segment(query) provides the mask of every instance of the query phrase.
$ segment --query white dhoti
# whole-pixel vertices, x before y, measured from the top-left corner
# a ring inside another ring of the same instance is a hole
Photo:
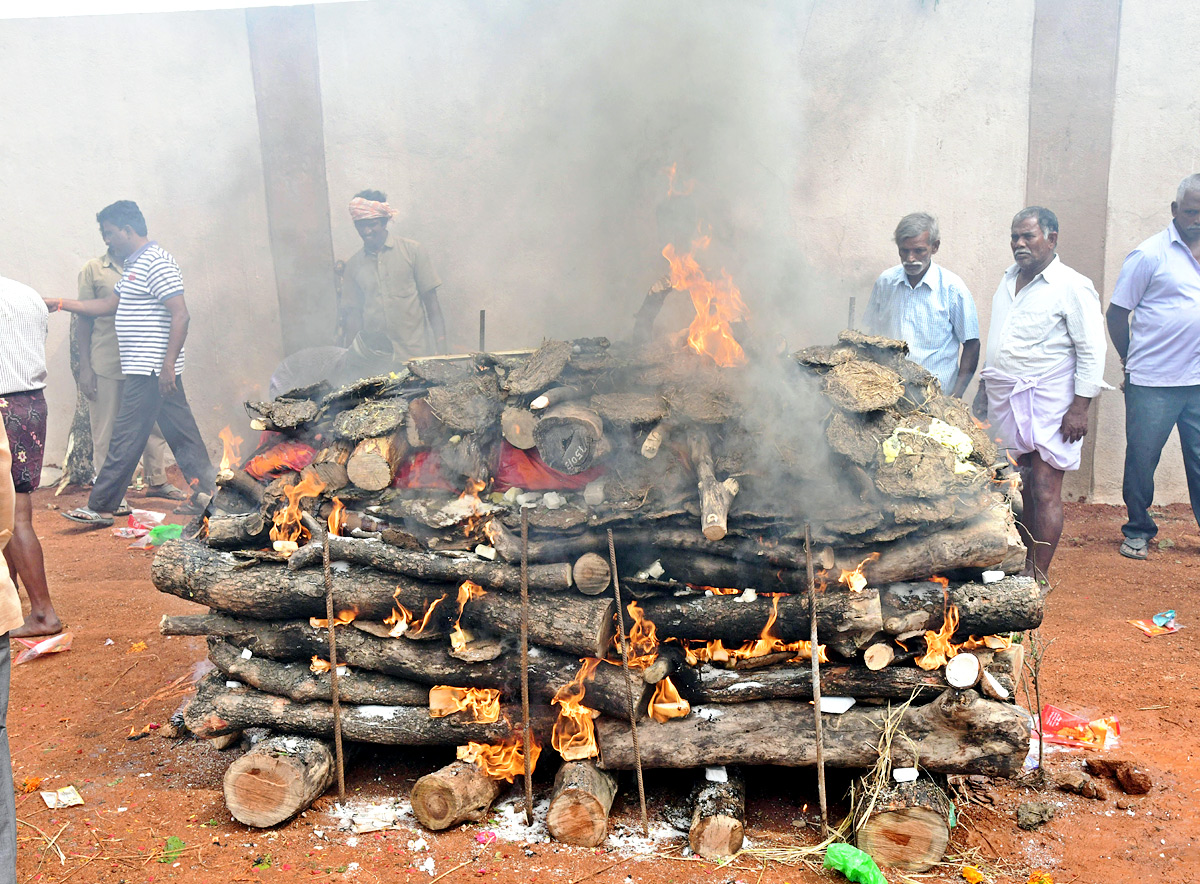
[[[1047,464],[1064,471],[1077,470],[1081,464],[1082,441],[1068,442],[1062,437],[1061,426],[1063,417],[1074,400],[1076,359],[1072,356],[1038,377],[1015,377],[991,367],[985,368],[979,375],[986,383],[989,415],[994,435],[998,435],[1000,443],[1022,455],[1036,451]]]

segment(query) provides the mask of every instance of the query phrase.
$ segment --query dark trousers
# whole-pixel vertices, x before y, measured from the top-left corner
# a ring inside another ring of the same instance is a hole
[[[125,379],[119,409],[115,419],[107,457],[95,481],[88,504],[91,509],[100,512],[112,512],[119,504],[132,478],[156,422],[184,475],[197,491],[210,492],[214,489],[215,471],[185,396],[181,376],[176,377],[177,387],[170,395],[163,397],[159,390],[157,376],[130,375]]]
[[[1154,476],[1164,446],[1173,428],[1178,428],[1192,510],[1200,524],[1200,386],[1158,387],[1140,386],[1129,383],[1127,375],[1125,387],[1126,417],[1126,452],[1124,468],[1123,495],[1129,517],[1122,530],[1126,537],[1151,539],[1157,534],[1158,527],[1148,512],[1154,498]]]

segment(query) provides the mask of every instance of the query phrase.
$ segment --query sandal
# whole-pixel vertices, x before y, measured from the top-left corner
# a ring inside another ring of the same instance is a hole
[[[131,515],[132,510],[126,499],[123,498],[119,505],[113,512],[114,517],[123,517]]]
[[[1148,542],[1146,538],[1136,537],[1131,537],[1124,540],[1121,545],[1119,551],[1122,556],[1137,560],[1145,560],[1148,556]]]
[[[85,506],[61,513],[64,517],[74,522],[93,528],[111,527],[114,523],[113,517],[103,515]]]
[[[186,497],[185,493],[171,483],[167,482],[162,484],[154,485],[148,485],[144,492],[144,496],[148,498],[158,498],[179,501],[184,501]]]

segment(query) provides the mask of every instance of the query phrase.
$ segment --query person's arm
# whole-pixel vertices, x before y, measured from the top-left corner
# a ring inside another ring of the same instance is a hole
[[[986,382],[982,377],[979,381],[977,391],[972,403],[971,410],[975,417],[982,422],[988,420],[988,400],[986,390]]]
[[[1103,378],[1107,345],[1104,332],[1104,322],[1101,314],[1099,297],[1091,285],[1073,285],[1065,299],[1065,323],[1075,351],[1076,362],[1075,379],[1076,398],[1092,399],[1107,386]]]
[[[958,372],[954,388],[951,394],[953,398],[961,398],[974,375],[978,366],[980,347],[979,338],[963,341],[958,368]]]
[[[1130,332],[1129,319],[1131,311],[1114,303],[1109,305],[1106,314],[1106,322],[1110,337],[1124,367],[1127,360],[1130,341]]]
[[[884,317],[884,302],[886,298],[884,280],[882,274],[876,281],[874,285],[862,318],[862,331],[871,334],[888,334],[888,330],[884,328],[885,324]]]
[[[435,340],[435,350],[437,354],[444,354],[448,353],[447,344],[447,335],[444,317],[441,309],[436,287],[428,291],[422,292],[420,296],[427,319],[433,331]]]
[[[1060,430],[1065,441],[1071,443],[1079,441],[1087,434],[1088,424],[1088,411],[1092,398],[1076,394],[1072,403],[1068,408],[1062,420]]]
[[[161,301],[170,314],[170,327],[166,353],[159,374],[159,391],[165,397],[176,389],[175,363],[186,339],[190,317],[182,293]]]
[[[48,310],[52,312],[61,311],[74,313],[81,316],[94,317],[112,315],[116,313],[119,300],[118,295],[114,294],[107,297],[87,300],[63,299],[48,298],[44,299]]]
[[[1126,258],[1112,293],[1110,304],[1106,312],[1106,322],[1110,337],[1123,365],[1127,362],[1129,348],[1131,341],[1129,316],[1141,301],[1156,269],[1154,260],[1140,249],[1135,249]]]

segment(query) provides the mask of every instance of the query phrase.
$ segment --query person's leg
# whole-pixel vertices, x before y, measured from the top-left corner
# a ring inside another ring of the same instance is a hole
[[[159,426],[181,470],[196,491],[211,494],[215,487],[215,470],[185,395],[182,378],[178,375],[176,390],[163,399],[158,416]]]
[[[143,472],[148,490],[161,488],[169,484],[166,469],[166,459],[168,448],[166,441],[156,423],[151,432],[142,459]]]
[[[1200,386],[1191,386],[1179,389],[1185,398],[1178,421],[1178,428],[1191,504],[1194,516],[1200,526]]]
[[[4,551],[5,557],[18,575],[30,602],[30,612],[24,624],[11,632],[11,636],[22,637],[52,635],[62,632],[62,623],[54,608],[50,597],[44,564],[43,550],[32,524],[32,501],[30,493],[17,493],[13,534]]]
[[[9,697],[11,667],[9,634],[0,635],[0,880],[16,881],[16,856],[17,846],[15,798],[8,733],[6,725]]]
[[[1033,576],[1035,565],[1035,543],[1031,530],[1036,518],[1037,502],[1032,490],[1032,475],[1031,454],[1025,454],[1018,457],[1016,462],[1021,478],[1022,513],[1016,524],[1020,537],[1027,550],[1024,568],[1021,573],[1027,576]]]
[[[1033,576],[1043,582],[1047,577],[1050,565],[1061,537],[1063,526],[1063,507],[1061,493],[1064,472],[1046,463],[1036,451],[1029,455],[1029,487],[1027,501],[1033,501],[1034,513],[1031,520],[1027,512],[1024,520],[1033,543],[1032,551]]]
[[[93,444],[93,479],[104,463],[109,447],[114,423],[120,403],[122,381],[96,376],[96,399],[88,402]]]
[[[91,509],[104,515],[111,515],[122,499],[131,480],[158,415],[161,400],[156,377],[135,375],[127,377],[123,384],[121,404],[115,422],[107,458],[100,470],[87,504]]]
[[[1125,391],[1126,413],[1126,448],[1123,483],[1123,496],[1127,511],[1127,521],[1121,530],[1126,538],[1149,540],[1157,534],[1158,527],[1149,513],[1154,495],[1154,476],[1164,446],[1179,417],[1181,400],[1172,388],[1149,387],[1134,385],[1126,381]]]

